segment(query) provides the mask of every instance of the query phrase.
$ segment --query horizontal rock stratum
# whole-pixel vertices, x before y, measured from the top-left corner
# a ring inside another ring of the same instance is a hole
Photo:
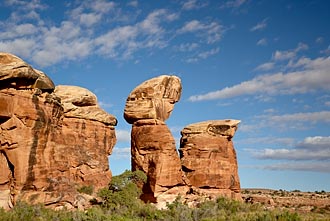
[[[107,113],[98,106],[96,96],[86,89],[74,86],[55,86],[49,77],[40,71],[36,70],[16,56],[6,53],[0,53],[0,207],[9,208],[19,200],[23,200],[32,203],[42,203],[53,208],[63,207],[72,208],[82,208],[89,200],[77,192],[78,188],[84,186],[93,186],[95,190],[107,186],[111,179],[111,172],[109,168],[108,156],[116,143],[115,128],[117,121],[115,117]]]
[[[232,139],[240,122],[239,120],[214,120],[201,122],[188,125],[181,132],[180,150],[179,148],[182,168],[191,185],[198,188],[204,193],[217,196],[227,196],[236,199],[241,199],[240,192],[240,183],[238,173],[238,169],[236,153],[233,144]]]

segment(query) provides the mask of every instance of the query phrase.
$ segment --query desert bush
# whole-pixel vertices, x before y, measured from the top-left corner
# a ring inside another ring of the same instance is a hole
[[[91,185],[87,185],[89,186],[82,186],[76,190],[80,193],[84,193],[87,194],[92,195],[94,191],[94,187]]]

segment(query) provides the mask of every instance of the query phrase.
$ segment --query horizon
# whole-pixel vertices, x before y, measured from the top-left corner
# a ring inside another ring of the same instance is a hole
[[[146,80],[165,74],[180,76],[183,88],[180,101],[176,103],[169,119],[165,122],[170,129],[179,148],[180,131],[189,124],[210,120],[234,119],[241,120],[233,140],[237,156],[241,188],[255,188],[330,192],[330,2],[321,0],[281,1],[226,0],[220,1],[180,0],[149,2],[134,0],[125,2],[104,0],[88,1],[6,0],[0,3],[0,51],[11,53],[21,58],[34,68],[44,71],[58,85],[74,85],[86,88],[96,94],[100,106],[119,120],[116,128],[117,142],[110,157],[110,169],[115,176],[130,168],[130,126],[123,117],[126,98],[133,89]]]

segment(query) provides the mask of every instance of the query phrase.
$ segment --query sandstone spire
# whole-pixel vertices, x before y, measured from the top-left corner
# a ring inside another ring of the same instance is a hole
[[[142,199],[146,201],[156,202],[159,195],[174,187],[184,185],[179,157],[176,150],[175,141],[168,127],[164,122],[170,115],[176,102],[180,99],[181,93],[181,82],[179,78],[175,76],[162,75],[144,82],[135,88],[128,96],[125,108],[124,115],[127,122],[133,124],[131,134],[132,170],[141,170],[147,174],[148,180],[146,185],[144,186]]]

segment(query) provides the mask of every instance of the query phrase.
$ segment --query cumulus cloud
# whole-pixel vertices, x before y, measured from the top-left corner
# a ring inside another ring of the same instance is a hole
[[[262,166],[257,167],[259,168],[269,170],[279,170],[284,171],[282,170],[304,171],[304,172],[308,171],[313,172],[317,172],[330,173],[330,163],[326,162],[317,162],[299,163],[295,163],[291,162],[289,163],[283,163],[270,165]]]
[[[268,71],[274,69],[275,65],[276,65],[275,62],[268,62],[263,64],[262,64],[255,68],[256,71]]]
[[[265,160],[278,160],[285,161],[280,164],[276,164],[264,166],[261,168],[272,170],[302,170],[324,172],[330,172],[329,166],[330,154],[330,137],[318,136],[312,137],[307,137],[302,141],[296,144],[291,148],[276,148],[254,149],[247,149],[247,151],[251,153],[254,158]],[[290,161],[299,161],[299,163],[295,162]]]
[[[277,149],[267,148],[260,150],[250,150],[256,158],[262,159],[283,160],[315,160],[317,161],[330,160],[330,137],[314,136],[316,137],[307,137],[301,142],[296,144],[294,148],[281,148]]]
[[[237,140],[236,143],[239,144],[275,144],[291,146],[295,143],[295,139],[290,137],[252,137],[251,138],[247,138],[242,140]],[[239,128],[240,130],[242,129],[240,128]]]
[[[317,123],[321,122],[328,123],[330,122],[330,111],[321,111],[319,112],[313,112],[297,113],[280,115],[260,116],[260,118],[264,118],[264,120],[269,122],[270,125],[275,124],[280,125],[278,124],[283,123],[287,124],[293,122],[297,123],[302,122]]]
[[[199,36],[201,36],[205,38],[208,44],[211,44],[216,42],[220,40],[223,34],[223,29],[222,25],[217,22],[205,23],[200,22],[202,21],[195,20],[191,20],[193,21],[186,22],[182,28],[178,30],[178,34],[192,33],[196,33]]]
[[[130,158],[131,154],[131,149],[130,147],[126,147],[122,148],[115,147],[113,150],[111,157],[113,157],[117,159],[125,159]]]
[[[265,29],[267,26],[267,24],[268,18],[263,19],[261,22],[260,22],[256,24],[256,25],[251,28],[250,29],[251,33],[252,32]]]
[[[220,48],[215,48],[213,49],[209,49],[211,50],[201,52],[199,53],[194,57],[189,58],[185,61],[188,63],[193,63],[197,62],[202,59],[206,59],[211,56],[216,54],[219,53]]]
[[[199,46],[199,44],[195,43],[183,43],[176,47],[177,50],[183,52],[190,52],[198,48]]]
[[[189,0],[185,2],[184,2],[182,6],[182,9],[185,10],[190,10],[197,9],[207,6],[207,3],[205,2],[200,2],[197,0]]]
[[[118,142],[130,142],[131,136],[130,131],[124,130],[116,129],[116,137]]]
[[[320,90],[329,91],[330,89],[330,77],[329,73],[330,65],[330,57],[320,57],[313,60],[308,58],[302,58],[292,65],[301,70],[284,73],[280,72],[275,74],[260,75],[250,80],[242,82],[239,84],[219,90],[200,95],[190,96],[189,101],[196,101],[231,98],[244,95],[265,94],[269,95],[290,94],[302,94]],[[265,69],[268,67],[259,67]]]

